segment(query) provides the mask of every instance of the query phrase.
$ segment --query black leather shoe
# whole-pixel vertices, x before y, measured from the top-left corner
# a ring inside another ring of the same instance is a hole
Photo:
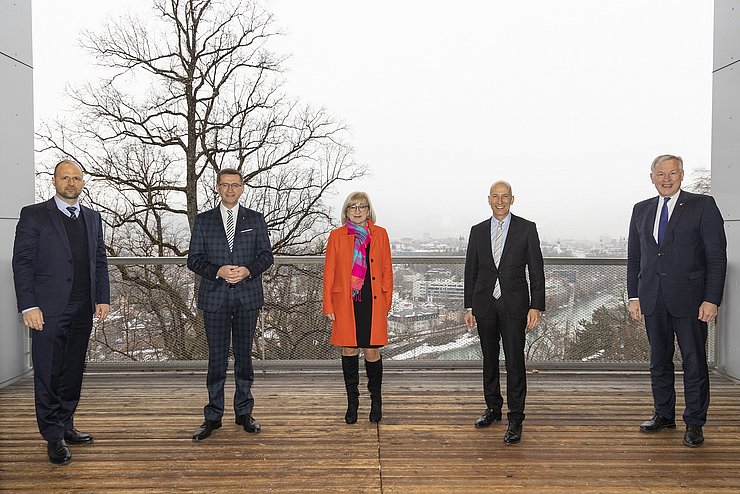
[[[244,415],[240,415],[236,417],[235,421],[237,425],[242,425],[245,431],[249,433],[257,433],[261,431],[261,427],[258,421],[251,416],[251,414]]]
[[[72,457],[71,453],[64,439],[56,441],[49,441],[47,445],[47,452],[51,463],[58,464],[65,464],[69,463]]]
[[[64,436],[65,441],[69,444],[89,444],[95,441],[93,437],[90,433],[81,432],[74,428],[65,431]]]
[[[703,444],[704,438],[701,426],[691,424],[687,424],[685,433],[683,441],[686,446],[691,447],[697,447]]]
[[[502,412],[489,408],[475,421],[475,428],[481,428],[490,426],[493,422],[497,422],[502,420]]]
[[[652,418],[647,421],[643,422],[640,426],[640,431],[648,433],[656,433],[663,429],[675,429],[676,427],[675,419],[668,419],[661,416],[655,413]]]
[[[196,441],[204,440],[211,435],[213,431],[222,427],[222,423],[220,419],[215,421],[206,419],[195,431],[193,435],[193,440]]]
[[[510,421],[506,432],[503,439],[505,443],[510,444],[514,444],[520,442],[522,433],[522,422],[512,422]]]

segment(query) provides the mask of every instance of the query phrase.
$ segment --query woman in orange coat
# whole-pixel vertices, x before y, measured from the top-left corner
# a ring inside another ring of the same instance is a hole
[[[347,197],[342,208],[341,219],[344,225],[330,232],[326,251],[323,282],[323,312],[332,323],[331,344],[341,347],[342,365],[348,402],[345,420],[348,424],[356,423],[359,404],[359,348],[363,349],[368,380],[368,387],[371,397],[370,421],[378,423],[382,417],[381,389],[383,368],[379,348],[388,343],[387,316],[392,304],[393,278],[389,238],[385,229],[374,224],[375,216],[369,196],[363,192],[354,192]]]

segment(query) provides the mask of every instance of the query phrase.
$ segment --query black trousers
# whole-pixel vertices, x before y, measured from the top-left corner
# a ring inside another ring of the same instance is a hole
[[[92,327],[92,301],[88,300],[70,301],[63,313],[57,316],[44,315],[44,326],[42,331],[32,330],[32,358],[34,369],[35,408],[37,421],[40,433],[48,441],[55,441],[63,439],[65,430],[74,428],[73,416],[79,402],[85,359]]]
[[[673,317],[666,308],[661,287],[657,297],[655,311],[644,318],[650,347],[650,372],[655,411],[664,418],[675,419],[676,391],[673,359],[674,353],[674,333],[682,355],[685,405],[683,419],[685,423],[701,426],[705,425],[709,403],[709,377],[706,353],[706,344],[708,333],[707,324],[697,318],[698,312],[694,317],[679,318]]]
[[[526,393],[526,373],[524,352],[526,337],[526,318],[511,318],[503,303],[500,299],[492,302],[485,316],[475,316],[483,355],[483,381],[484,395],[487,407],[498,410],[502,410],[503,402],[500,387],[499,359],[500,351],[500,341],[503,345],[507,378],[507,402],[509,411],[507,416],[510,421],[519,422],[523,420],[525,416],[524,412]]]
[[[254,378],[252,355],[253,338],[260,309],[247,309],[241,302],[235,290],[229,290],[229,296],[219,311],[211,312],[204,312],[204,322],[208,345],[209,357],[207,379],[209,402],[204,408],[204,417],[209,420],[220,420],[224,412],[224,387],[227,371],[229,346],[233,344],[235,385],[234,408],[236,415],[252,414],[254,400],[251,389]]]

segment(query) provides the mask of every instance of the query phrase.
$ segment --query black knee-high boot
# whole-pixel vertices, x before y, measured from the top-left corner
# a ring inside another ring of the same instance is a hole
[[[359,405],[359,392],[358,388],[359,382],[359,355],[353,356],[342,356],[342,366],[347,396],[348,405],[345,417],[346,424],[352,424],[357,422],[357,413]]]
[[[371,408],[369,416],[369,420],[376,423],[380,421],[382,417],[382,403],[381,390],[383,370],[382,359],[380,359],[374,362],[365,361],[365,365],[368,379],[368,389],[371,395]]]

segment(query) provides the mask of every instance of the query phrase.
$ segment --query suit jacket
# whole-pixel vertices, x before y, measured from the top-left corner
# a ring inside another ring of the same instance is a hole
[[[673,317],[697,317],[700,304],[705,301],[720,305],[723,292],[727,262],[726,251],[726,238],[721,214],[713,198],[709,196],[680,191],[677,201],[667,226],[663,246],[659,248],[653,234],[659,197],[654,197],[634,205],[629,228],[627,278],[628,298],[639,298],[641,311],[645,315],[651,315],[654,310],[660,285],[666,306]]]
[[[357,346],[353,301],[351,295],[351,274],[354,250],[354,235],[349,234],[347,226],[343,226],[331,231],[327,245],[323,281],[323,305],[322,310],[323,314],[335,313],[335,320],[332,324],[331,343],[336,346]],[[387,323],[387,315],[392,305],[393,283],[393,275],[389,237],[386,230],[368,220],[368,228],[371,237],[370,256],[367,260],[371,278],[371,288],[373,297],[370,345],[384,345],[388,344]]]
[[[22,208],[16,230],[12,262],[17,303],[19,312],[32,307],[39,307],[44,315],[56,316],[61,314],[68,304],[71,292],[74,269],[70,244],[54,198],[47,201]],[[85,223],[88,243],[90,282],[91,289],[90,299],[93,312],[96,304],[110,304],[109,272],[102,231],[102,221],[99,213],[80,204],[81,218]]]
[[[197,307],[208,312],[217,311],[227,298],[229,289],[236,290],[243,305],[249,309],[259,309],[264,303],[264,299],[261,275],[274,263],[266,223],[262,214],[239,205],[236,221],[233,251],[229,250],[228,242],[219,206],[197,215],[194,224],[189,249],[187,264],[188,268],[202,277],[198,296]],[[216,277],[217,270],[224,265],[246,266],[251,275],[230,289],[226,281]]]
[[[501,288],[501,299],[512,318],[525,318],[530,308],[545,310],[545,288],[544,265],[535,223],[512,214],[510,223],[499,266],[494,263],[491,241],[491,222],[490,218],[472,227],[469,239],[465,265],[464,286],[464,303],[466,308],[472,308],[474,316],[485,316],[493,300],[494,282],[499,281]],[[529,287],[526,279],[525,268],[529,270]]]

